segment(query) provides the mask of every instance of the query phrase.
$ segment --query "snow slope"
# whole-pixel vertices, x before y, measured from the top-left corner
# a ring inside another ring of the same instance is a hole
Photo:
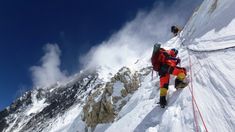
[[[159,83],[157,79],[151,80],[151,75],[148,76],[143,82],[142,86],[134,95],[128,103],[119,114],[120,119],[113,123],[106,131],[110,132],[117,131],[134,131],[138,132],[147,131],[171,132],[180,131],[178,132],[202,131],[221,132],[231,132],[235,131],[235,59],[235,13],[234,15],[235,4],[235,0],[205,0],[198,10],[193,15],[180,35],[168,41],[164,46],[169,47],[177,47],[180,53],[179,55],[182,59],[182,66],[186,67],[189,75],[192,79],[189,86],[183,90],[174,92],[175,91],[172,85],[170,86],[168,100],[169,104],[166,109],[160,109],[155,102],[159,100],[159,95],[155,93],[158,92],[158,86],[155,86],[155,83]],[[197,109],[195,109],[196,116],[194,118],[192,100],[192,96],[189,89],[191,85],[193,86],[195,99],[203,118],[206,128],[204,126]],[[195,118],[199,124],[199,128],[195,128]],[[192,71],[192,75],[190,75],[190,65]],[[190,64],[189,59],[191,59],[192,64]]]
[[[97,125],[94,132],[118,132],[122,131],[129,132],[191,132],[198,131],[202,132],[206,131],[213,132],[231,132],[235,131],[235,41],[235,16],[234,12],[235,6],[235,0],[205,0],[202,4],[190,19],[179,36],[173,38],[164,44],[163,47],[170,48],[175,47],[179,49],[179,56],[181,59],[181,66],[186,68],[188,72],[188,79],[190,83],[185,89],[175,91],[174,80],[171,80],[168,92],[168,106],[164,109],[160,108],[157,103],[159,100],[159,77],[155,73],[146,75],[141,77],[141,85],[130,98],[126,105],[121,109],[112,123],[102,124]],[[12,131],[28,131],[32,130],[36,131],[53,132],[58,132],[62,131],[67,132],[81,132],[93,130],[86,128],[86,123],[82,121],[82,110],[88,96],[97,84],[103,83],[107,80],[101,80],[91,77],[81,78],[79,83],[77,79],[73,79],[64,86],[59,86],[56,88],[45,90],[51,97],[46,103],[44,99],[39,100],[35,98],[34,93],[29,93],[28,102],[25,103],[23,109],[16,109],[16,112],[7,117],[7,121],[0,119],[0,124],[6,125],[6,123],[12,124],[8,127],[4,127],[0,126],[5,132]],[[151,66],[150,59],[152,47],[149,47],[144,56],[131,65],[127,66],[133,71],[140,71],[140,69]],[[114,95],[121,96],[118,92],[125,86],[120,82],[114,83]],[[39,120],[40,127],[32,125],[38,123],[37,120],[30,119],[39,113],[42,114],[36,118]],[[98,70],[100,77],[110,75],[103,72]],[[52,110],[51,115],[47,115],[45,108]],[[51,107],[54,100],[58,101],[55,106]],[[48,96],[47,94],[42,94],[42,98]],[[7,114],[3,111],[0,116]],[[198,104],[198,110],[195,103],[195,102]],[[48,122],[47,125],[42,123]],[[192,92],[195,98],[193,99]],[[27,122],[29,120],[32,122]],[[23,127],[26,129],[21,129]]]

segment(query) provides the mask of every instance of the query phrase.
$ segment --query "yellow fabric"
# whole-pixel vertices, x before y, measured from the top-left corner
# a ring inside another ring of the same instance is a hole
[[[179,73],[177,77],[177,79],[181,80],[182,82],[184,80],[186,75],[183,73]]]
[[[164,88],[160,88],[160,96],[166,96],[167,94],[168,89]]]

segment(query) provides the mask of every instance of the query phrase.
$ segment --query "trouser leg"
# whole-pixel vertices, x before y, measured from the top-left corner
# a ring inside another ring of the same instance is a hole
[[[167,103],[166,98],[167,93],[169,84],[170,74],[166,74],[161,76],[160,77],[160,103],[161,107],[163,107],[164,108]]]
[[[171,74],[177,76],[175,80],[175,87],[176,89],[181,88],[183,88],[187,86],[187,83],[183,82],[184,78],[185,80],[186,74],[186,69],[184,68],[178,67],[174,67],[172,70]]]

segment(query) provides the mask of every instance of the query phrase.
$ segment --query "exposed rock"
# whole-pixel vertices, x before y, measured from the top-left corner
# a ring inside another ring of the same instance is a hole
[[[82,102],[82,97],[87,97],[90,90],[95,88],[95,86],[101,86],[95,84],[101,84],[99,80],[97,80],[98,75],[95,73],[88,73],[86,74],[82,74],[73,79],[72,81],[64,85],[59,86],[57,85],[53,86],[43,89],[42,88],[34,89],[26,93],[14,102],[6,109],[0,112],[0,131],[14,131],[16,130],[20,132],[30,131],[39,132],[43,130],[44,128],[48,127],[48,124],[53,124],[54,118],[63,114],[69,109],[73,106],[78,104],[82,105],[86,102],[84,98]],[[42,99],[45,100],[45,107],[42,107],[42,109],[33,113],[27,113],[27,111],[35,105],[33,101],[41,101]],[[97,95],[101,95],[98,92]],[[93,100],[92,98],[89,100]]]
[[[112,95],[113,91],[113,83],[109,82],[105,84],[107,85],[105,87],[106,91],[109,95],[110,97]]]
[[[102,123],[107,123],[113,121],[115,114],[114,116],[114,112],[112,104],[109,100],[108,102],[104,95],[105,93],[101,96],[103,96],[102,100],[95,102],[94,100],[88,101],[88,103],[83,107],[84,115],[84,122],[85,120],[87,124],[89,128],[90,127],[94,128],[97,124]]]
[[[126,97],[128,94],[126,89],[122,89],[121,92],[122,97]]]
[[[131,72],[129,68],[125,67],[121,68],[118,73],[114,75],[115,76],[110,79],[110,82],[107,82],[103,88],[96,89],[96,91],[91,94],[88,98],[88,100],[86,104],[83,109],[84,114],[84,118],[83,118],[86,123],[88,127],[94,128],[97,124],[102,123],[108,123],[113,122],[116,116],[116,112],[117,114],[127,102],[128,101],[130,97],[126,95],[131,94],[133,94],[140,86],[140,75],[138,72],[132,73]],[[124,87],[115,87],[118,89],[114,90],[114,84],[118,82],[123,84]],[[97,95],[98,92],[101,95]],[[112,93],[115,91],[117,93]]]
[[[7,108],[0,112],[0,131],[11,131],[18,130],[19,132],[30,131],[40,132],[46,129],[50,130],[50,125],[54,123],[55,119],[66,113],[69,109],[73,109],[77,107],[83,108],[83,112],[79,113],[79,117],[81,116],[88,129],[84,128],[84,130],[93,131],[97,124],[104,123],[110,123],[114,121],[116,117],[119,112],[128,101],[133,93],[139,88],[140,84],[141,74],[138,72],[131,72],[129,68],[123,67],[119,72],[112,77],[109,82],[104,83],[104,81],[98,78],[98,74],[94,72],[85,72],[78,75],[67,83],[63,83],[44,88],[37,88],[27,92],[19,98],[14,102]],[[44,105],[39,104],[41,108],[37,109],[32,107],[37,106],[38,101]]]
[[[117,103],[118,101],[122,99],[122,97],[116,96],[115,95],[112,99],[113,103]]]

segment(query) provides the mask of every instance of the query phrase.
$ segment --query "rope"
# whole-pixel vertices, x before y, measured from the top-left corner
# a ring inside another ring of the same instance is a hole
[[[192,65],[191,58],[188,50],[189,60],[190,74],[191,78],[190,76],[191,87],[190,85],[189,89],[192,96],[193,113],[194,113],[195,124],[196,132],[198,132],[198,122],[196,116],[195,105],[197,109],[200,116],[201,120],[203,123],[204,129],[205,127],[206,132],[208,132],[208,129],[207,128],[204,120],[200,110],[197,104],[196,100],[194,96],[193,87],[193,82],[192,75],[193,77],[192,70]]]
[[[191,67],[192,65],[190,56],[189,57],[190,72],[190,78],[191,86],[189,88],[190,92],[192,96],[192,100],[193,112],[195,122],[194,126],[195,125],[196,132],[198,132],[198,121],[196,117],[196,113],[195,109],[194,100],[195,100],[193,91],[192,76],[192,71]]]

